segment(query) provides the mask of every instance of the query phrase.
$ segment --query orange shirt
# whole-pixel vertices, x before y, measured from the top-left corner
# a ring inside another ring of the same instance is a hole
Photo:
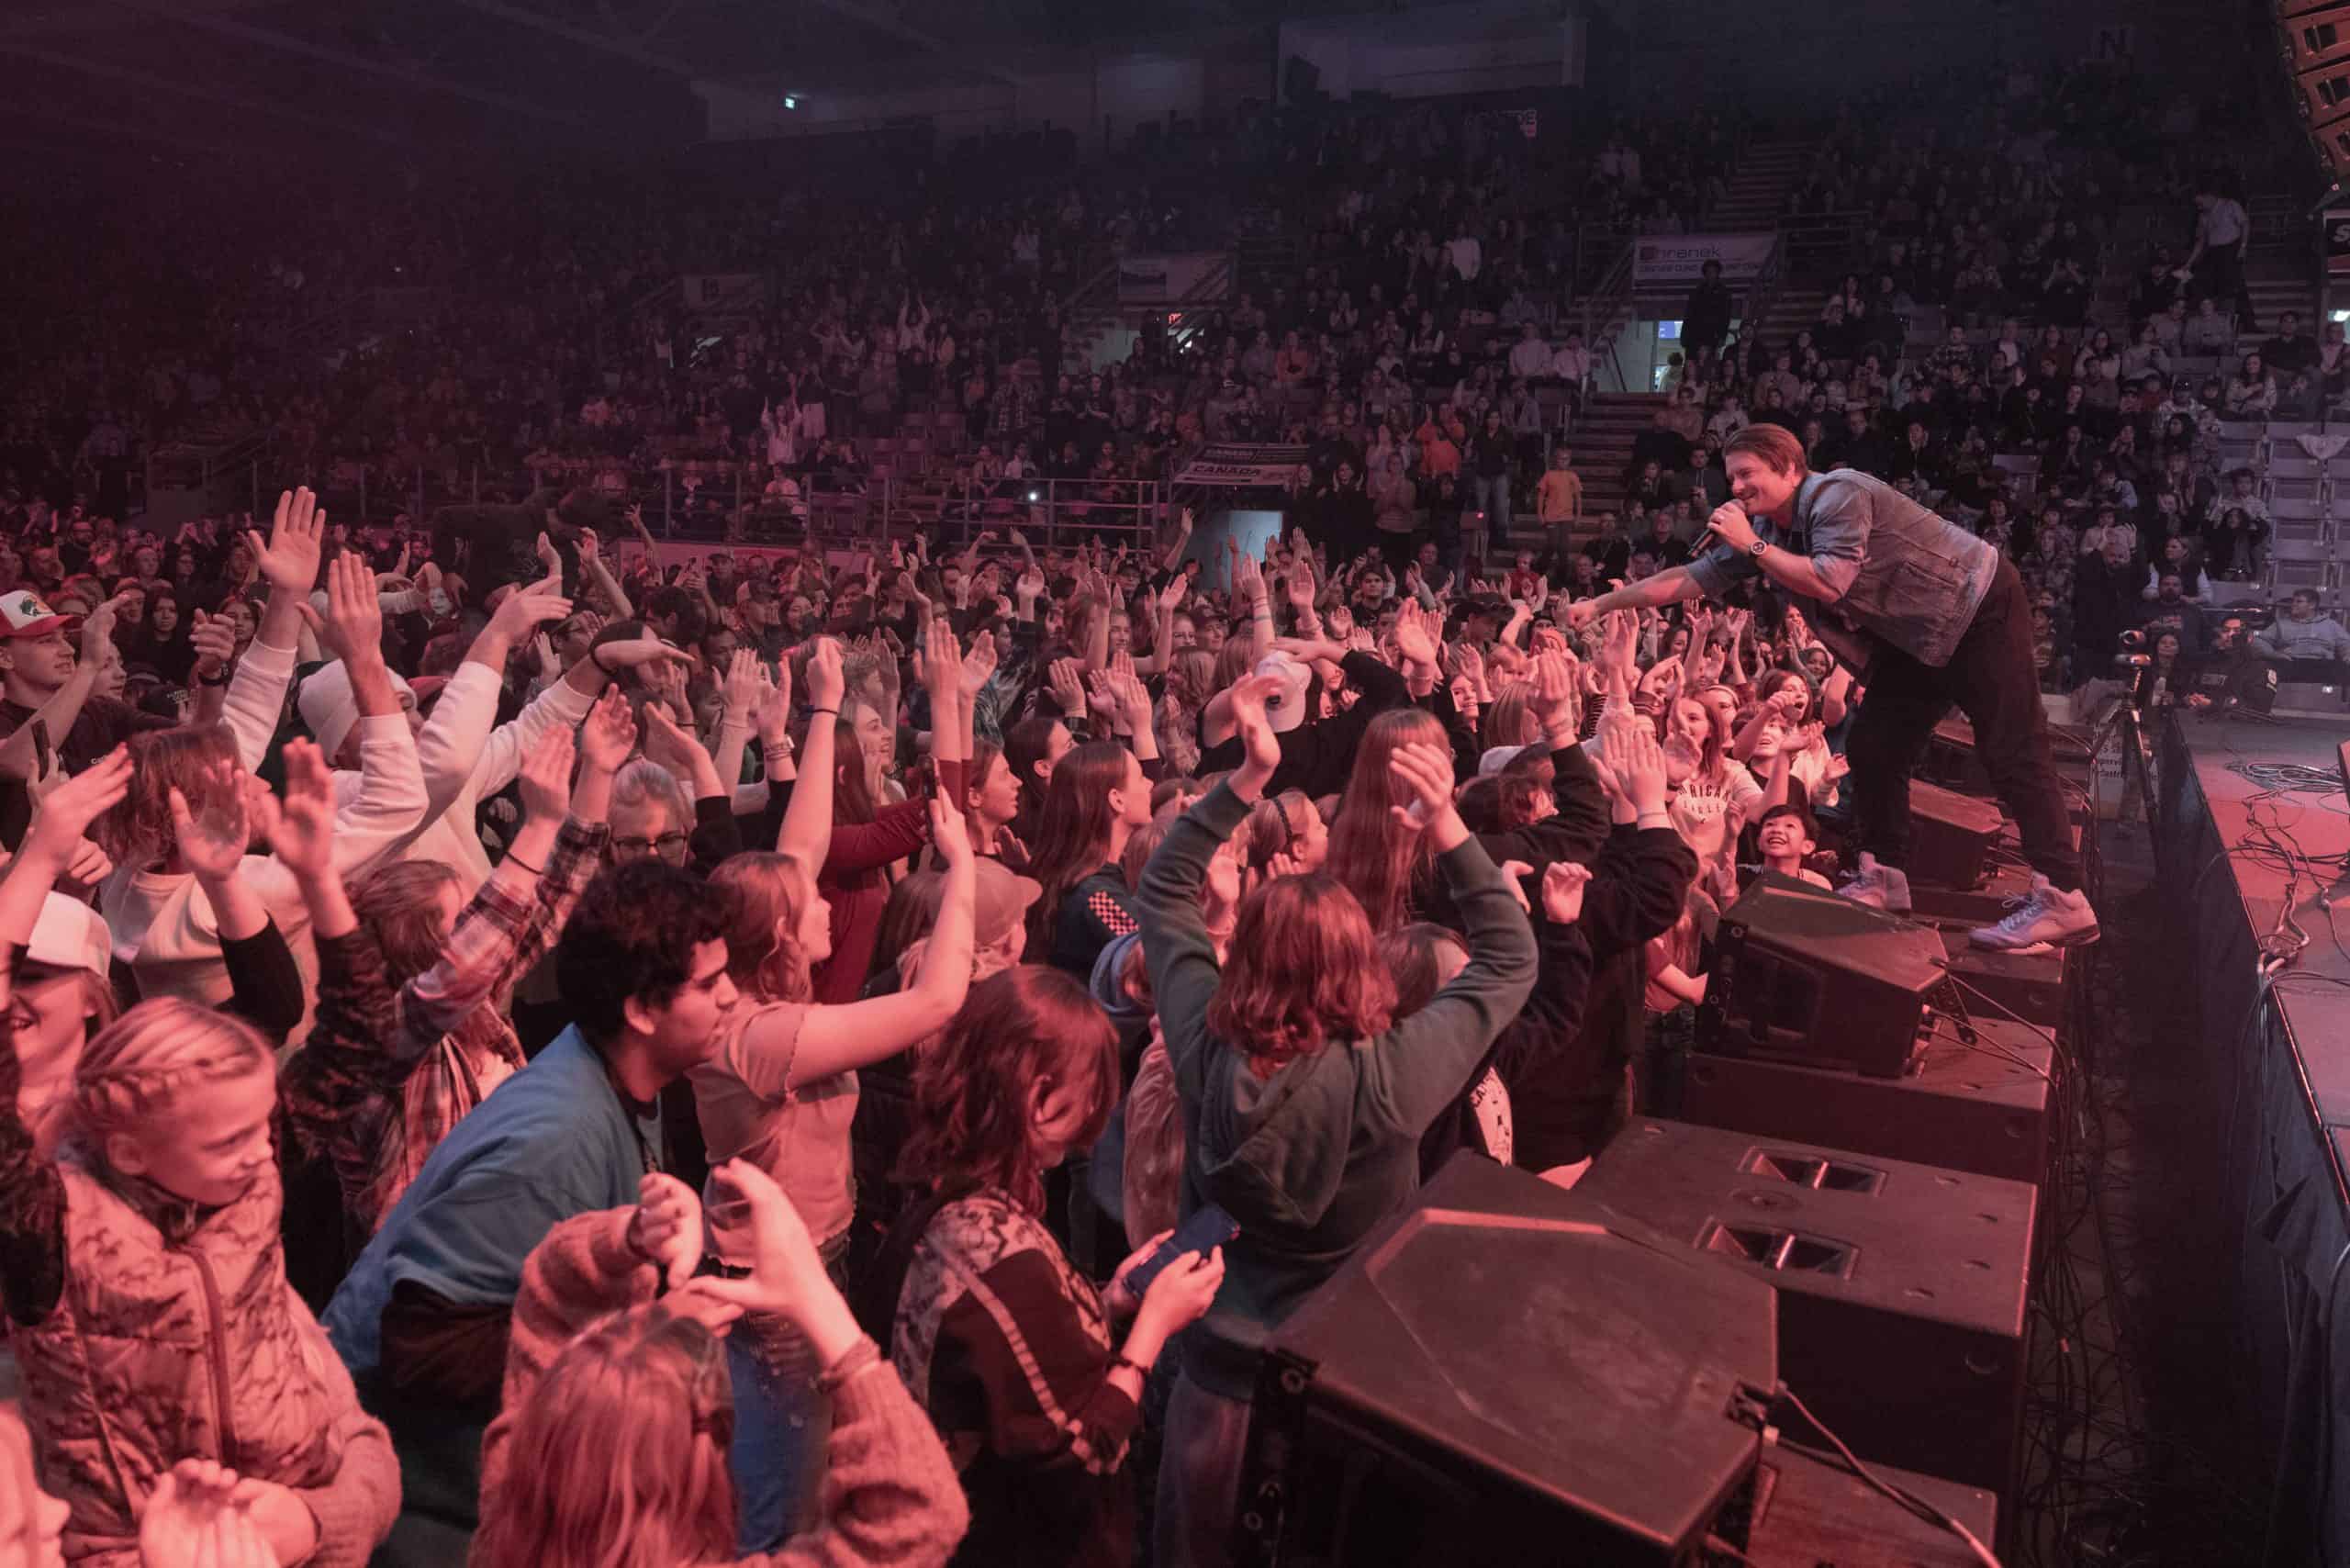
[[[1552,468],[1544,472],[1538,485],[1537,497],[1539,520],[1546,522],[1570,521],[1581,513],[1583,485],[1581,476],[1571,469]]]

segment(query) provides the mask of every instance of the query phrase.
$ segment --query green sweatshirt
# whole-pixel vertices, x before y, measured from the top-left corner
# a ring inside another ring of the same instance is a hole
[[[1206,1019],[1221,974],[1200,913],[1199,892],[1213,853],[1242,823],[1249,808],[1222,784],[1175,823],[1146,868],[1136,900],[1149,974],[1181,1102],[1186,1143],[1181,1212],[1218,1204],[1238,1223],[1239,1237],[1225,1249],[1226,1272],[1212,1321],[1225,1337],[1248,1342],[1280,1322],[1416,1193],[1421,1135],[1453,1103],[1501,1029],[1519,1012],[1536,978],[1537,956],[1528,917],[1474,837],[1438,858],[1438,871],[1454,899],[1471,947],[1470,964],[1424,1008],[1371,1040],[1329,1044],[1260,1080],[1250,1068],[1248,1043],[1217,1038]],[[1250,1393],[1250,1368],[1223,1363],[1199,1334],[1185,1337],[1185,1371],[1208,1390],[1244,1399]]]

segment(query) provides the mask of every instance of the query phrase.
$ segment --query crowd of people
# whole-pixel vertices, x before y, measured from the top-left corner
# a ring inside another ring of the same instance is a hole
[[[2198,183],[2133,142],[2152,114],[2074,78],[1980,101],[1968,135],[1901,145],[1851,125],[1830,137],[1795,205],[1877,214],[1818,324],[1784,344],[1739,335],[1718,279],[1702,286],[1621,510],[1595,517],[1565,440],[1590,355],[1554,311],[1577,266],[1573,211],[1647,232],[1684,227],[1719,196],[1744,128],[1707,115],[1561,143],[1444,106],[1248,129],[1239,180],[1214,145],[1171,149],[1204,177],[1038,174],[1017,146],[907,169],[887,203],[787,206],[577,177],[524,215],[487,187],[385,202],[240,267],[232,230],[196,221],[181,265],[219,292],[167,346],[15,323],[34,364],[0,449],[0,1290],[14,1407],[0,1422],[0,1562],[239,1568],[299,1563],[1226,1563],[1259,1345],[1448,1159],[1484,1157],[1572,1186],[1635,1111],[1673,1108],[1724,909],[1767,875],[1884,899],[1897,885],[1909,753],[1953,700],[1976,715],[2042,882],[1981,945],[2094,939],[2012,653],[2058,689],[2143,655],[2145,700],[2235,701],[2267,661],[2350,655],[2312,595],[2264,628],[2203,609],[2205,582],[2258,567],[2267,518],[2255,474],[2219,469],[2219,420],[2287,408],[2270,375],[2333,375],[2294,323],[2211,386],[2171,375],[2208,317],[2241,332],[2242,204],[2205,189],[2191,244],[2150,256],[2126,332],[2089,319],[2115,204]],[[1091,377],[1063,375],[1069,293],[1109,255],[1229,229],[1238,189],[1307,214],[1302,268]],[[150,526],[131,493],[140,451],[222,431],[264,431],[288,474],[357,465],[423,508],[344,517],[297,487],[272,512]],[[1305,451],[1271,533],[1118,510],[1199,441],[1290,441]],[[836,554],[810,528],[920,409],[962,433],[935,524]],[[468,291],[360,353],[290,355],[340,282]],[[627,477],[650,462],[743,464],[750,492],[696,469],[687,515],[789,547],[666,552]],[[732,325],[706,340],[663,287],[682,268],[765,274]],[[1118,524],[1038,532],[1020,493],[1061,480]],[[1899,551],[1933,551],[1968,592],[1922,609],[1898,584]],[[1169,1259],[1169,1237],[1208,1213],[1224,1226]],[[1994,456],[2038,458],[2029,504]],[[106,262],[133,299],[156,260]],[[1953,335],[1921,344],[1909,324],[1940,306]]]
[[[1399,571],[1312,528],[1209,549],[1186,517],[1155,550],[897,546],[849,575],[815,554],[662,572],[589,490],[455,514],[453,557],[409,567],[412,542],[330,523],[307,490],[285,495],[267,528],[194,528],[169,544],[105,521],[42,513],[0,604],[1,766],[18,842],[0,885],[12,1037],[0,1057],[0,1282],[33,1460],[73,1562],[1224,1562],[1253,1387],[1249,1350],[1442,1161],[1466,1149],[1572,1184],[1637,1104],[1669,1103],[1720,910],[1763,872],[1818,882],[1833,872],[1860,672],[1769,596],[1602,613],[1530,573],[1453,575],[1430,539]],[[1129,1286],[1181,1221],[1213,1204],[1235,1230]]]

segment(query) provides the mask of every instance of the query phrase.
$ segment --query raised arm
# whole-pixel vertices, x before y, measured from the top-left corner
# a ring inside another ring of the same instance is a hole
[[[45,901],[95,818],[125,799],[132,771],[128,750],[119,746],[101,762],[53,788],[0,882],[0,1304],[14,1322],[31,1327],[47,1320],[62,1294],[66,1271],[65,1194],[62,1179],[24,1118],[22,1062],[13,1037],[13,955],[29,942]]]
[[[362,778],[359,794],[339,812],[335,848],[344,868],[357,868],[409,834],[421,823],[428,802],[412,733],[382,654],[382,617],[370,574],[355,554],[344,554],[330,564],[329,610],[323,620],[305,603],[298,609],[344,663],[358,711]]]
[[[789,1052],[782,1088],[788,1092],[888,1058],[944,1029],[962,1005],[970,983],[974,946],[975,858],[961,814],[936,795],[929,802],[933,838],[946,866],[941,907],[912,985],[901,991],[845,1004],[809,1006],[798,1021],[794,1046],[792,1020],[775,1009],[755,1016],[744,1032],[743,1049],[748,1054]]]
[[[778,851],[793,858],[812,880],[824,866],[833,829],[834,783],[836,775],[837,722],[845,690],[840,647],[836,640],[819,638],[808,660],[804,673],[811,706],[811,719],[800,749],[797,781],[778,841]]]
[[[242,868],[251,841],[272,839],[276,803],[264,782],[224,761],[207,782],[205,811],[199,818],[177,787],[170,790],[168,802],[181,860],[193,874],[211,911],[232,987],[229,1008],[280,1042],[300,1023],[308,1002],[303,979],[290,949]]]
[[[1409,808],[1394,808],[1429,836],[1438,868],[1458,908],[1471,948],[1469,963],[1430,1002],[1374,1042],[1371,1053],[1374,1104],[1394,1130],[1417,1137],[1453,1102],[1499,1032],[1524,1004],[1536,977],[1536,949],[1520,899],[1462,823],[1453,803],[1450,756],[1441,745],[1416,743],[1398,748],[1390,764],[1415,797]]]
[[[1279,677],[1252,675],[1235,685],[1231,708],[1245,750],[1241,767],[1175,822],[1145,868],[1134,902],[1153,991],[1178,1083],[1196,1092],[1207,1031],[1206,1012],[1220,982],[1220,966],[1201,910],[1201,892],[1211,859],[1260,799],[1281,761],[1280,747],[1266,713],[1266,701],[1281,689]]]

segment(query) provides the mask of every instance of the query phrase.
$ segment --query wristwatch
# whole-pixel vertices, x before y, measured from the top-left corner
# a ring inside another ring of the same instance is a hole
[[[1749,546],[1747,553],[1753,558],[1760,561],[1770,546],[1767,541],[1759,538]]]

